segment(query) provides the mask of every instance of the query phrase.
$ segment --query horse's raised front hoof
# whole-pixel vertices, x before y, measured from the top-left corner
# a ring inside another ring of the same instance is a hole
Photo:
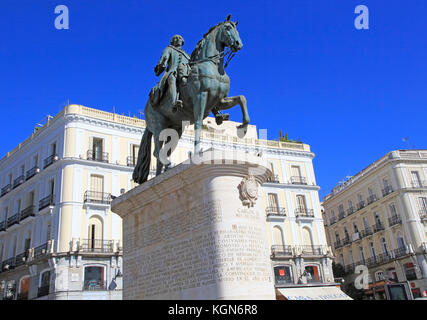
[[[248,123],[244,123],[244,124],[238,126],[237,129],[237,136],[241,139],[243,139],[245,136],[247,132],[248,127]]]

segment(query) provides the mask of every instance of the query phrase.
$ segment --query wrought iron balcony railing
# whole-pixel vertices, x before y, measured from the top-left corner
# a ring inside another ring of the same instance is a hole
[[[332,225],[336,223],[337,221],[336,217],[331,217],[330,220],[330,224],[328,225]]]
[[[29,217],[34,217],[35,215],[35,207],[36,206],[32,205],[22,210],[20,217],[20,221],[21,221]]]
[[[345,246],[351,244],[351,240],[349,236],[345,237],[344,236],[343,242],[343,246]]]
[[[286,209],[281,207],[267,207],[266,210],[266,215],[269,216],[286,216]]]
[[[338,219],[341,220],[345,218],[345,212],[339,212],[338,215]]]
[[[302,251],[302,255],[322,255],[322,246],[318,245],[302,245],[300,247]]]
[[[33,259],[38,259],[42,257],[47,254],[48,246],[48,242],[45,243],[35,248],[34,249],[33,255]]]
[[[384,197],[393,192],[393,188],[391,186],[387,186],[383,189],[382,190],[383,197]]]
[[[372,226],[372,230],[373,228],[374,233],[377,232],[381,231],[385,229],[384,225],[380,222],[378,222]]]
[[[8,259],[4,261],[3,261],[2,265],[2,269],[3,271],[10,270],[14,269],[16,265],[15,260],[16,262],[15,257],[13,257]]]
[[[360,231],[360,234],[361,238],[368,237],[366,236],[371,236],[373,233],[370,227],[365,227],[365,229]]]
[[[54,154],[50,156],[45,159],[44,160],[44,169],[48,167],[53,164],[53,163],[59,159],[57,154]]]
[[[365,202],[363,199],[361,202],[360,200],[357,204],[357,209],[360,210],[365,207]]]
[[[26,261],[28,257],[28,252],[24,252],[24,253],[19,254],[14,258],[16,258],[15,263],[16,267],[18,267],[25,264]]]
[[[378,200],[376,195],[370,195],[367,199],[367,201],[368,205]]]
[[[79,250],[83,252],[102,253],[110,253],[114,252],[114,242],[113,240],[91,239],[83,239],[80,244],[80,246]]]
[[[50,195],[44,198],[39,201],[39,211],[47,207],[55,205],[55,195]]]
[[[137,157],[129,156],[127,158],[127,166],[130,167],[135,167],[137,162]]]
[[[280,183],[278,175],[271,175],[268,179],[267,177],[267,182],[270,183]]]
[[[416,181],[411,181],[411,187],[414,188],[423,188],[427,187],[427,182],[425,181],[418,181],[414,180]]]
[[[314,210],[312,209],[307,208],[303,207],[300,207],[295,209],[295,216],[298,217],[314,217]]]
[[[6,221],[1,221],[0,224],[0,233],[2,231],[6,231]]]
[[[389,220],[389,225],[390,227],[395,225],[403,223],[402,222],[402,221],[400,217],[401,216],[394,215],[390,217],[389,216],[388,222]]]
[[[102,162],[108,163],[109,161],[109,154],[106,152],[101,152],[94,150],[88,150],[87,153],[87,160],[97,161]]]
[[[7,228],[8,228],[15,224],[18,224],[20,219],[19,218],[20,215],[19,212],[17,213],[12,216],[7,218]]]
[[[111,198],[111,194],[109,193],[100,192],[94,191],[89,191],[89,190],[85,192],[84,197],[84,203],[103,204],[110,204],[112,200]]]
[[[419,211],[419,213],[420,219],[425,220],[423,219],[427,219],[427,208],[421,208]]]
[[[349,209],[347,209],[347,215],[351,215],[352,214],[356,211],[353,207],[349,207]]]
[[[271,255],[274,259],[274,257],[291,256],[293,255],[292,248],[290,245],[272,245],[271,250]]]
[[[343,245],[341,241],[342,240],[337,240],[334,244],[334,248],[337,249],[341,248],[342,246],[343,248]]]
[[[27,171],[26,176],[26,180],[28,180],[34,176],[38,173],[40,172],[39,166],[38,168],[37,166]]]
[[[9,184],[7,185],[1,189],[1,196],[3,196],[9,192],[11,191],[11,184]]]
[[[24,182],[25,182],[25,179],[23,175],[22,175],[18,177],[14,180],[13,186],[13,190],[14,189],[20,185]]]
[[[299,176],[292,176],[291,179],[291,184],[307,185],[307,181],[305,177]]]

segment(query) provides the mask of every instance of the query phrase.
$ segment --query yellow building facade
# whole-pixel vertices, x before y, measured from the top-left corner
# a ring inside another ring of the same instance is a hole
[[[334,250],[335,261],[343,266],[348,275],[347,279],[353,282],[355,267],[359,265],[367,266],[369,271],[369,284],[365,291],[367,297],[375,299],[386,299],[384,284],[401,283],[409,283],[410,291],[408,297],[412,294],[414,298],[419,297],[427,290],[427,264],[426,260],[427,244],[427,150],[396,150],[387,154],[354,176],[337,186],[323,201],[325,223],[328,241]]]

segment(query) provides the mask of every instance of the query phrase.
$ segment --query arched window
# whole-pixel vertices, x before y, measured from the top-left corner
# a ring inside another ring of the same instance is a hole
[[[49,270],[42,272],[40,276],[40,281],[38,289],[38,295],[36,296],[40,297],[45,296],[49,294],[50,286],[50,278],[51,274],[50,270]]]
[[[89,250],[95,250],[102,249],[103,247],[103,223],[101,218],[97,216],[93,216],[89,219],[88,226],[88,241],[87,245]]]
[[[30,277],[28,276],[26,276],[20,279],[19,285],[18,300],[26,300],[28,299],[28,295],[30,282]]]
[[[319,271],[319,269],[317,265],[308,265],[306,266],[305,267],[305,274],[307,281],[307,283],[320,283],[321,281],[321,277]]]
[[[311,232],[309,228],[305,227],[302,228],[303,241],[303,245],[306,246],[312,246],[313,244],[313,242]]]
[[[273,229],[273,245],[282,246],[284,245],[283,237],[283,233],[281,228],[277,226],[274,226]]]

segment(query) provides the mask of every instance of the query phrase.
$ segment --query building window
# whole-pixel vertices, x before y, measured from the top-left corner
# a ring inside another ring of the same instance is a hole
[[[307,281],[307,283],[317,283],[321,282],[321,278],[319,272],[318,266],[312,265],[307,265],[309,266],[305,266],[305,274]]]
[[[427,197],[419,197],[418,200],[420,211],[419,209],[419,214],[421,218],[423,218],[427,216]]]
[[[381,238],[382,247],[384,255],[388,256],[389,254],[386,241],[385,238]]]
[[[104,267],[96,266],[87,266],[85,267],[84,276],[84,290],[101,290],[105,288],[104,277]]]
[[[16,286],[16,281],[14,280],[10,280],[12,281],[8,281],[5,287],[4,301],[5,300],[12,300],[15,298]]]
[[[19,291],[18,298],[20,300],[28,300],[28,296],[30,281],[30,277],[28,276],[23,278],[20,281]]]
[[[42,273],[40,279],[40,285],[38,289],[38,297],[45,296],[49,294],[50,284],[50,271],[46,271]]]
[[[415,268],[413,263],[407,263],[404,265],[405,273],[406,277],[408,281],[415,280],[417,279]]]
[[[388,268],[387,271],[387,276],[388,280],[395,282],[399,281],[398,280],[396,271],[394,267],[392,268]]]
[[[268,193],[268,199],[269,211],[271,212],[278,213],[279,211],[278,201],[278,197],[277,194],[273,193]]]
[[[376,281],[381,281],[385,280],[384,274],[383,271],[378,271],[375,273],[375,277]]]
[[[275,266],[274,268],[275,282],[276,285],[293,284],[294,282],[293,278],[292,269],[290,266],[282,265],[280,266]]]
[[[359,247],[360,262],[363,264],[365,263],[365,258],[364,254],[363,247]]]
[[[284,245],[283,238],[283,233],[281,228],[277,226],[273,227],[273,245],[278,246],[282,246]]]
[[[418,171],[411,171],[411,179],[412,187],[416,188],[421,187],[421,182],[420,178],[419,173]]]
[[[103,224],[101,219],[95,216],[94,216],[89,219],[88,232],[88,242],[87,246],[89,251],[94,251],[103,249]]]

